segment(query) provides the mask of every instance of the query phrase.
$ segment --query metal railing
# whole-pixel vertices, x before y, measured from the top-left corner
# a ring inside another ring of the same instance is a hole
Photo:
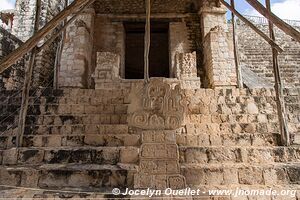
[[[268,25],[269,22],[267,18],[263,17],[257,16],[244,15],[245,19],[246,18],[250,21],[255,24]],[[284,19],[282,20],[292,26],[299,27],[300,27],[300,21],[298,20],[292,20]]]

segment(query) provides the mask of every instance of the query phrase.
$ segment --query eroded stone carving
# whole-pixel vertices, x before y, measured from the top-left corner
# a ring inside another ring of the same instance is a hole
[[[176,77],[180,79],[191,78],[197,77],[197,67],[196,56],[196,52],[192,52],[194,53],[177,53],[176,56]]]
[[[145,143],[147,144],[143,144],[141,148],[141,157],[144,158],[152,158],[171,159],[176,159],[177,157],[177,148],[176,144],[166,144],[160,143],[154,144],[156,143],[151,144]]]
[[[112,80],[119,79],[120,57],[119,55],[109,52],[97,52],[97,66],[95,70],[94,77],[97,83],[97,80],[107,80],[105,79]]]
[[[157,129],[168,130],[174,130],[182,126],[184,119],[185,109],[186,105],[184,97],[181,93],[181,87],[177,84],[173,85],[169,83],[165,82],[163,78],[153,78],[148,85],[144,88],[136,89],[135,96],[131,99],[136,102],[132,104],[134,108],[130,109],[129,125],[135,127],[146,129],[152,129],[159,130]]]

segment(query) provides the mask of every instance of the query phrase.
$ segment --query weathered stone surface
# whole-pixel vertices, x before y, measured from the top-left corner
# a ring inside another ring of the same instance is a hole
[[[177,53],[176,56],[176,64],[177,64],[175,73],[177,78],[182,79],[190,78],[194,78],[197,77],[197,65],[196,56],[196,52],[192,52],[194,53],[185,53],[187,54],[181,53]]]
[[[129,108],[130,117],[129,120],[129,125],[135,127],[146,129],[176,129],[181,127],[184,120],[186,105],[185,100],[183,96],[180,92],[181,90],[179,85],[173,86],[165,79],[161,78],[154,78],[156,79],[151,79],[149,83],[146,88],[135,88],[132,95],[132,103]]]
[[[102,84],[101,81],[102,80],[115,80],[120,78],[119,69],[120,71],[120,56],[110,52],[97,52],[97,66],[95,70],[95,74],[92,76],[95,78],[96,86],[94,87],[98,88],[102,86],[98,86],[98,84]]]

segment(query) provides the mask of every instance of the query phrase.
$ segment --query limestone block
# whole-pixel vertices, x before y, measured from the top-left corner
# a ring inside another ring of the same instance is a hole
[[[49,136],[43,137],[43,146],[48,147],[60,147],[61,145],[61,139],[62,139],[60,135],[53,135]]]
[[[103,136],[101,135],[91,134],[89,134],[85,136],[84,141],[85,144],[93,146],[100,146],[104,145],[104,143]]]
[[[18,163],[23,164],[40,164],[43,160],[44,155],[44,151],[40,150],[34,150],[28,149],[30,150],[20,150],[19,152],[18,159]]]
[[[161,175],[159,176],[155,176],[154,183],[155,189],[159,189],[157,190],[161,189],[161,190],[166,188],[168,187],[168,183],[167,176],[165,175]]]
[[[300,173],[299,166],[295,166],[291,167],[288,167],[287,170],[288,177],[291,183],[295,184],[299,184],[300,182]]]
[[[248,167],[249,168],[245,168],[239,169],[239,183],[242,184],[250,185],[263,184],[264,182],[263,178],[262,169],[258,168],[254,168]]]
[[[206,184],[206,180],[205,176],[206,172],[205,173],[204,169],[200,169],[194,168],[196,169],[185,169],[183,172],[184,177],[186,178],[186,182],[189,184],[194,185],[204,185]]]
[[[26,187],[33,187],[33,188],[37,187],[39,178],[39,172],[37,170],[31,169],[29,170],[23,171],[22,175],[21,176],[21,186]]]
[[[185,162],[195,164],[204,164],[208,162],[207,151],[207,149],[203,148],[200,149],[196,151],[196,149],[187,149],[185,152]]]
[[[18,186],[21,180],[21,172],[19,171],[7,171],[6,169],[2,168],[0,170],[0,183],[1,185],[5,185]]]
[[[141,173],[134,175],[134,187],[137,188],[153,188],[154,184],[154,176],[149,175],[147,174]]]
[[[137,148],[123,148],[125,149],[121,149],[120,154],[120,162],[125,164],[129,164],[131,163],[133,164],[137,163],[137,162],[139,158],[139,152]]]
[[[224,184],[224,180],[223,169],[215,168],[207,168],[209,169],[205,169],[205,175],[206,183],[209,185],[222,185]]]
[[[294,139],[293,143],[299,145],[300,145],[300,134],[296,134],[294,137]]]
[[[226,185],[237,184],[239,183],[238,176],[238,170],[233,168],[225,168],[224,171],[224,184]]]
[[[123,137],[124,142],[124,146],[136,146],[140,145],[141,139],[140,140],[141,136],[139,135],[127,135]]]
[[[12,165],[17,164],[18,156],[18,150],[15,148],[14,148],[7,150],[3,151],[2,157],[3,156],[2,164],[5,165]]]
[[[252,102],[247,105],[247,110],[249,114],[259,114],[259,112],[258,108],[255,103],[252,103]]]
[[[275,169],[265,169],[263,173],[264,179],[266,185],[276,185],[277,183],[277,173]]]
[[[238,158],[241,157],[238,155],[239,153],[240,152],[234,149],[228,149],[218,148],[216,149],[209,149],[208,152],[208,159],[210,163],[220,163],[218,162],[227,163],[233,163],[240,162],[242,161]]]

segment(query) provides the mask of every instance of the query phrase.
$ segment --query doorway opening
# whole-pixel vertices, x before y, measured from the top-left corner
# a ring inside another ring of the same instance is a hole
[[[129,22],[124,24],[125,29],[126,33],[125,50],[125,79],[144,79],[144,45],[145,27],[145,23],[141,22]],[[151,41],[149,59],[149,77],[164,77],[169,78],[170,74],[169,69],[169,23],[165,22],[151,22]]]

